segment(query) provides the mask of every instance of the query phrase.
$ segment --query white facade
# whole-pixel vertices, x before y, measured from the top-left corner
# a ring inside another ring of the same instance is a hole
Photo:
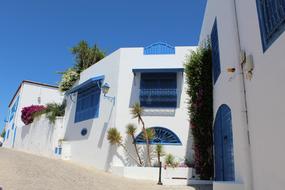
[[[25,107],[33,105],[45,105],[48,103],[61,103],[63,100],[63,95],[59,91],[57,87],[49,85],[34,82],[30,81],[23,81],[20,85],[9,105],[5,128],[6,131],[5,140],[3,144],[4,147],[19,149],[20,150],[24,150],[23,146],[25,146],[24,139],[27,141],[27,137],[30,136],[29,133],[30,129],[29,125],[25,126],[21,119],[21,110]],[[42,136],[38,136],[35,132],[34,136],[36,139],[30,139],[30,141],[34,141],[33,143],[37,144],[37,139],[40,140]],[[32,152],[38,152],[30,147],[26,147],[27,149],[31,148]]]
[[[283,135],[285,131],[284,125],[285,105],[284,101],[285,89],[284,83],[285,79],[284,71],[285,71],[284,57],[285,47],[285,32],[281,33],[277,38],[267,49],[263,50],[261,32],[259,21],[257,5],[255,0],[240,1],[216,0],[209,0],[207,4],[204,20],[200,37],[200,43],[202,43],[210,37],[213,26],[216,18],[219,41],[220,63],[221,73],[214,86],[214,118],[218,109],[222,104],[226,104],[230,107],[232,116],[233,141],[235,178],[235,182],[214,183],[214,189],[240,189],[251,190],[284,189],[285,152],[283,146],[285,142]],[[244,71],[244,86],[241,65],[241,55],[244,50],[247,56]],[[236,68],[235,72],[226,72],[231,68]],[[247,71],[253,67],[252,76]],[[251,55],[254,68],[250,63]],[[248,117],[248,123],[247,121],[246,112]]]
[[[183,69],[186,56],[190,51],[195,49],[195,47],[175,47],[175,54],[158,54],[144,55],[144,48],[121,48],[81,73],[80,79],[75,88],[93,77],[104,76],[104,83],[110,84],[110,92],[106,95],[114,98],[107,98],[101,92],[99,106],[99,117],[79,122],[75,122],[76,103],[76,92],[66,96],[67,104],[65,122],[67,126],[66,133],[64,140],[70,143],[71,149],[71,160],[82,164],[91,165],[103,170],[110,170],[112,166],[135,166],[135,163],[128,157],[123,149],[110,145],[107,139],[107,132],[109,128],[115,127],[120,131],[127,146],[133,152],[133,147],[131,139],[125,133],[127,124],[132,123],[138,126],[137,135],[141,132],[142,126],[137,124],[137,119],[133,119],[130,110],[133,104],[140,101],[139,97],[140,89],[140,78],[141,72],[155,72],[159,70],[172,70]],[[177,107],[173,108],[145,108],[143,118],[147,127],[152,127],[159,126],[169,129],[177,135],[181,141],[181,145],[164,145],[166,152],[173,154],[177,158],[182,160],[186,157],[192,157],[192,150],[191,137],[189,140],[189,117],[187,113],[185,78],[182,71],[173,71],[177,73]],[[81,129],[87,129],[87,135],[81,136]],[[140,149],[144,152],[146,150]]]

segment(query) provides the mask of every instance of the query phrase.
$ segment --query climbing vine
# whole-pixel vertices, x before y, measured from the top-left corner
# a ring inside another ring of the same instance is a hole
[[[191,55],[187,57],[185,65],[186,78],[187,84],[187,95],[189,96],[188,103],[188,110],[190,118],[190,125],[193,138],[194,159],[195,163],[194,166],[201,179],[211,179],[213,176],[213,148],[212,134],[213,112],[213,104],[212,81],[212,67],[211,50],[210,46],[207,42],[206,44],[200,47],[195,51],[191,52]]]

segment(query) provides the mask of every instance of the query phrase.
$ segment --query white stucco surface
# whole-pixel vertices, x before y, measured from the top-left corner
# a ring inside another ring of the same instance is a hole
[[[9,108],[8,107],[7,121],[5,127],[6,133],[9,129],[9,137],[5,139],[4,146],[7,147],[16,147],[17,142],[20,142],[18,138],[22,137],[21,136],[22,127],[26,125],[21,121],[21,110],[25,107],[33,105],[45,105],[48,103],[60,103],[63,101],[63,97],[62,93],[58,91],[58,88],[43,85],[37,84],[33,82],[29,82],[23,81],[19,87],[19,88],[14,97]],[[18,104],[17,109],[12,120],[10,122],[9,117],[9,113],[13,106],[17,98],[19,96],[19,100]],[[13,125],[14,123],[14,128],[12,127]]]
[[[126,127],[127,123],[132,123],[137,124],[137,120],[131,118],[130,109],[135,102],[139,102],[140,73],[133,73],[133,69],[148,69],[183,68],[186,54],[188,54],[196,47],[175,47],[176,54],[164,55],[143,55],[143,48],[121,48],[86,70],[82,73],[78,85],[93,77],[104,75],[104,83],[107,82],[111,86],[108,96],[115,97],[115,103],[101,94],[99,110],[99,117],[81,122],[75,123],[74,118],[76,106],[76,93],[67,98],[67,110],[65,120],[67,127],[65,138],[71,145],[71,160],[88,165],[93,165],[102,170],[109,170],[112,165],[117,166],[134,166],[135,164],[126,154],[122,149],[114,146],[110,146],[107,140],[107,132],[109,128],[116,127],[121,133],[129,150],[133,153],[133,146],[130,138],[125,135]],[[183,161],[185,156],[192,156],[192,149],[191,138],[189,135],[189,125],[187,112],[185,78],[182,72],[177,72],[178,105],[175,109],[146,109],[143,118],[147,127],[153,127],[158,126],[167,128],[174,132],[181,140],[182,145],[165,145],[165,151],[176,156],[177,160]],[[88,129],[88,135],[82,136],[79,132],[84,128]],[[138,126],[137,136],[141,130],[141,126]],[[145,152],[142,146],[140,150]]]
[[[243,183],[246,190],[253,189],[259,190],[276,189],[283,189],[285,178],[283,174],[285,167],[284,162],[285,158],[285,154],[283,150],[285,128],[283,127],[285,110],[283,100],[285,93],[285,88],[283,84],[285,80],[285,76],[283,72],[285,69],[284,61],[285,39],[285,33],[281,34],[275,42],[264,52],[262,48],[256,1],[236,1],[237,18],[235,16],[234,5],[234,1],[220,0],[209,0],[207,6],[201,33],[200,38],[200,43],[210,36],[214,21],[217,18],[220,52],[221,73],[214,87],[214,108],[215,112],[221,104],[226,104],[231,108],[232,114],[234,149],[235,177],[236,182]],[[247,103],[248,123],[248,127],[246,124],[243,92],[241,76],[240,59],[240,49],[246,52],[246,55],[252,55],[254,67],[252,78],[251,80],[245,79],[245,86]],[[227,72],[227,68],[232,68],[236,68],[236,72],[232,74]],[[240,45],[238,38],[238,31],[240,35]],[[247,129],[250,133],[248,138]]]

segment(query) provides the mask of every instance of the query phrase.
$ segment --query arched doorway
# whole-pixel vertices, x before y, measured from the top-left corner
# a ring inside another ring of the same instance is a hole
[[[216,116],[214,126],[214,148],[215,180],[218,181],[234,181],[235,179],[234,168],[234,158],[233,145],[232,122],[231,111],[229,107],[224,104],[219,107],[219,108],[216,114]]]

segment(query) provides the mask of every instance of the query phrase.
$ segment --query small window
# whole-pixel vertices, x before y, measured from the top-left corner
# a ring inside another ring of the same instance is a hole
[[[260,31],[262,40],[263,49],[264,51],[285,31],[285,0],[256,0],[257,4],[258,14],[260,27]]]
[[[154,133],[154,137],[150,140],[150,144],[157,144],[174,145],[181,145],[181,141],[180,140],[176,134],[170,130],[166,128],[160,127],[152,127],[148,129],[154,130],[153,131]],[[146,144],[143,132],[141,132],[136,138],[135,140],[137,144]]]
[[[87,129],[85,128],[84,127],[81,131],[81,135],[84,136],[87,134]]]
[[[211,35],[211,39],[212,55],[212,66],[213,80],[213,84],[215,84],[221,72],[220,63],[219,45],[218,32],[217,26],[217,22],[216,19],[212,29]]]
[[[93,86],[93,87],[79,91],[77,96],[77,100],[75,118],[75,122],[78,122],[94,118],[97,118],[99,114],[99,107],[100,95],[101,91],[97,86]]]
[[[175,73],[142,73],[141,75],[140,90],[140,103],[142,107],[176,107],[177,105],[177,74]]]

